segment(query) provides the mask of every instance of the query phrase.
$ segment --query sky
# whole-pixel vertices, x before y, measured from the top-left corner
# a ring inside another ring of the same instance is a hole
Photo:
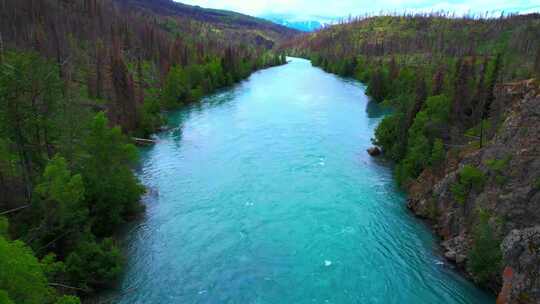
[[[437,1],[429,0],[178,0],[182,2],[188,4],[211,8],[231,10],[255,16],[262,16],[270,14],[282,14],[291,16],[311,18],[316,16],[321,18],[330,17],[342,17],[362,15],[366,13],[414,11],[451,11],[461,15],[469,12],[482,13],[488,11],[493,13],[508,12],[517,12],[521,13],[540,12],[540,0],[478,0],[474,1],[456,0]]]

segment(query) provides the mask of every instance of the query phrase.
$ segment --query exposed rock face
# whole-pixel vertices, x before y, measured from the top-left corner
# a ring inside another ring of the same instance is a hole
[[[491,110],[504,109],[504,117],[494,117],[496,127],[483,148],[464,148],[458,153],[450,154],[444,167],[438,171],[426,170],[409,188],[410,195],[408,206],[417,215],[428,220],[443,240],[442,246],[448,259],[452,260],[463,270],[468,270],[467,263],[469,255],[475,244],[474,232],[480,221],[480,213],[489,215],[488,225],[501,241],[500,247],[502,260],[499,271],[495,271],[484,283],[496,292],[500,292],[499,303],[540,303],[540,141],[540,90],[533,80],[499,86],[496,90],[496,98]],[[461,203],[455,198],[452,189],[459,179],[459,171],[466,165],[473,166],[481,171],[485,177],[485,183],[481,189],[471,189]]]
[[[504,272],[504,279],[503,288],[500,293],[498,299],[498,304],[509,303],[538,303],[540,296],[540,226],[512,231],[507,235],[502,244],[502,248],[506,268]]]

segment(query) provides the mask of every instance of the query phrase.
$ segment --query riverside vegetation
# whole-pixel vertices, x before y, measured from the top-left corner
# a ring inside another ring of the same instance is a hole
[[[137,149],[131,144],[130,136],[145,137],[159,129],[164,122],[163,111],[197,101],[203,96],[242,80],[255,70],[285,63],[285,57],[271,51],[272,46],[280,39],[296,33],[292,30],[257,19],[235,13],[190,7],[165,0],[147,2],[121,0],[84,0],[68,1],[0,0],[0,303],[80,303],[78,296],[87,296],[96,290],[110,287],[122,271],[123,257],[114,239],[115,233],[121,225],[144,210],[140,202],[144,189],[132,171],[137,159]]]
[[[446,256],[457,263],[478,283],[500,293],[498,303],[538,303],[540,299],[539,254],[540,196],[537,184],[540,172],[538,145],[540,122],[538,118],[538,81],[528,79],[540,76],[540,14],[513,15],[490,18],[476,16],[455,18],[441,14],[428,15],[390,16],[360,18],[310,34],[292,39],[282,46],[291,53],[312,59],[313,64],[333,73],[358,79],[368,85],[367,93],[376,101],[392,107],[393,113],[385,118],[376,130],[373,143],[383,149],[385,157],[396,162],[395,176],[398,183],[410,192],[409,206],[416,214],[430,220],[442,238]]]

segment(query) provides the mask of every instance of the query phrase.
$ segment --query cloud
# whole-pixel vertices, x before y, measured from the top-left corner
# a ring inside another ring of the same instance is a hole
[[[363,0],[184,0],[183,3],[205,7],[231,10],[253,15],[276,14],[285,14],[299,16],[342,17],[362,15],[368,13],[415,11],[451,11],[461,15],[470,12],[476,13],[495,12],[540,12],[540,0],[478,0],[474,1],[460,0],[435,1],[429,0],[387,0],[383,1]]]

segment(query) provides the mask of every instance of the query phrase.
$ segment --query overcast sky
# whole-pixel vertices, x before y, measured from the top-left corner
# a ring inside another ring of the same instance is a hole
[[[295,16],[345,17],[351,15],[361,15],[367,12],[378,12],[382,11],[391,12],[400,12],[414,10],[440,10],[453,11],[462,14],[469,11],[476,12],[496,11],[519,12],[540,12],[540,0],[478,0],[474,1],[456,0],[437,1],[421,0],[184,0],[179,2],[205,7],[231,10],[251,15],[262,15],[271,13],[288,14]]]

